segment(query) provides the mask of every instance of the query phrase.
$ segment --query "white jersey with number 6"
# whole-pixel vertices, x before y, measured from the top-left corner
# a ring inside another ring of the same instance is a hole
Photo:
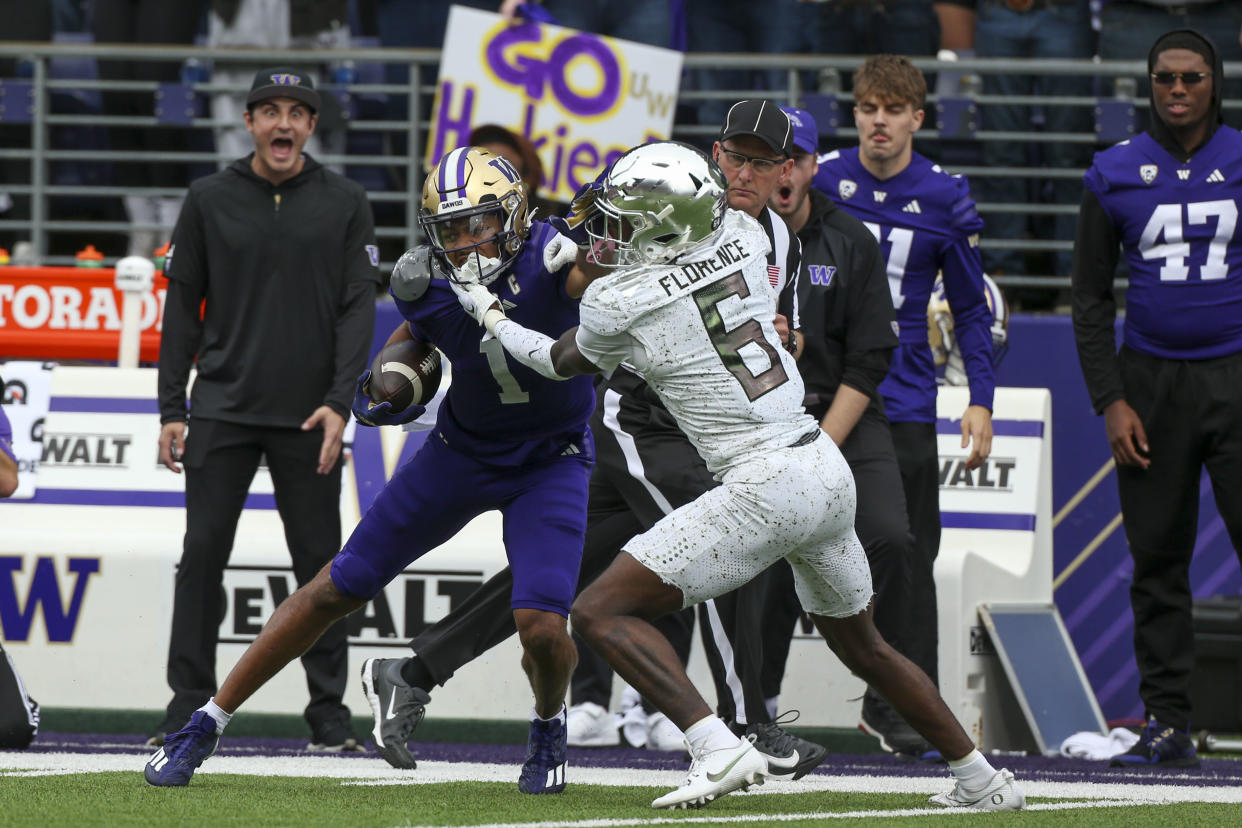
[[[582,297],[577,345],[585,356],[607,373],[623,361],[637,369],[660,396],[714,474],[719,475],[756,454],[791,445],[819,426],[802,408],[804,388],[795,363],[773,327],[775,300],[767,269],[768,238],[757,221],[743,213],[729,209],[716,236],[672,265],[647,265],[615,271],[592,282]]]

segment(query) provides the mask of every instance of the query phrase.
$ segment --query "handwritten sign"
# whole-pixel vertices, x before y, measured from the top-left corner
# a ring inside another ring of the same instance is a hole
[[[500,15],[454,5],[450,12],[432,120],[432,131],[425,158],[428,169],[447,152],[466,143],[472,128],[485,123],[499,124],[528,137],[534,144],[545,169],[544,196],[565,201],[571,199],[578,187],[594,178],[602,167],[636,144],[667,138],[671,132],[682,65],[682,53],[560,27],[533,23],[510,24]]]

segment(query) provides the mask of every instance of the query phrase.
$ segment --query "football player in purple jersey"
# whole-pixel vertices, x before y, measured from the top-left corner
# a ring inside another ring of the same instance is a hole
[[[483,149],[467,147],[446,154],[426,180],[419,222],[431,240],[431,257],[413,250],[397,267],[391,290],[405,320],[388,341],[412,338],[434,343],[453,364],[453,381],[423,448],[391,478],[335,558],[308,584],[283,601],[212,699],[146,764],[145,777],[152,785],[181,786],[212,751],[227,720],[247,698],[319,637],[329,624],[362,606],[413,561],[457,534],[472,518],[491,509],[502,512],[505,549],[514,575],[510,604],[524,652],[522,662],[535,695],[528,754],[517,785],[524,794],[559,793],[565,788],[566,740],[564,698],[577,655],[567,630],[567,617],[576,589],[586,523],[587,486],[595,452],[587,422],[596,398],[588,376],[562,383],[548,379],[512,359],[462,311],[447,281],[459,268],[497,293],[510,315],[553,336],[577,324],[578,302],[566,289],[578,248],[546,224],[529,220],[524,186],[511,163]],[[364,687],[372,707],[423,706],[428,694],[402,680],[396,659],[387,662],[397,675],[375,676],[376,659],[363,667]],[[393,413],[388,403],[370,404],[364,372],[352,409],[364,425],[406,423],[422,413],[421,405]],[[374,689],[378,679],[384,684],[384,699]]]
[[[1095,411],[1104,415],[1105,430],[1116,465],[1122,516],[1134,568],[1130,593],[1141,695],[1148,723],[1137,745],[1112,759],[1114,767],[1199,765],[1189,730],[1191,722],[1190,674],[1195,663],[1189,570],[1195,546],[1202,469],[1207,468],[1220,514],[1235,549],[1242,550],[1242,245],[1236,232],[1242,195],[1242,134],[1221,122],[1222,59],[1213,43],[1193,30],[1176,30],[1159,37],[1149,54],[1152,124],[1146,132],[1097,154],[1086,176],[1076,241],[1072,292],[1075,333],[1081,366]],[[1113,282],[1120,247],[1130,272],[1122,345],[1116,350]]]
[[[860,138],[859,146],[821,155],[815,185],[866,225],[881,243],[899,331],[899,343],[880,389],[901,469],[915,552],[910,568],[912,588],[906,654],[936,681],[938,660],[937,615],[933,568],[940,544],[939,465],[936,431],[936,366],[928,338],[926,309],[938,272],[942,274],[969,380],[970,402],[961,420],[962,449],[970,448],[966,468],[976,468],[989,456],[992,438],[991,412],[994,390],[992,316],[986,304],[978,239],[982,224],[964,178],[949,174],[913,149],[913,137],[923,123],[926,82],[921,72],[902,56],[881,55],[868,59],[854,77],[855,118]],[[873,691],[867,691],[860,727],[880,738],[881,744],[900,753],[919,753],[924,749],[911,729]]]
[[[12,431],[10,423],[2,408],[0,408],[0,497],[8,497],[18,488],[18,463],[12,448]],[[0,383],[0,389],[4,385]]]

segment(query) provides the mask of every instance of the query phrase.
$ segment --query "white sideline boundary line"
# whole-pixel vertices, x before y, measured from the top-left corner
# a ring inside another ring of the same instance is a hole
[[[469,828],[623,828],[627,826],[641,826],[675,824],[729,824],[766,823],[840,819],[876,819],[910,817],[946,816],[981,813],[967,808],[929,808],[836,812],[777,813],[721,816],[687,817],[650,817],[627,819],[593,819],[574,821],[547,821],[512,823],[494,823],[474,825]],[[1027,805],[1027,811],[1056,811],[1110,807],[1133,807],[1147,803],[1106,800],[1086,802],[1046,803]],[[402,826],[399,828],[461,828],[447,826]]]
[[[336,779],[344,785],[377,786],[410,785],[467,781],[516,782],[517,765],[510,764],[422,761],[416,770],[393,769],[380,758],[313,756],[252,757],[223,755],[210,758],[195,775],[228,774]],[[1057,782],[1018,779],[1026,797],[1109,801],[1135,804],[1212,803],[1242,803],[1242,786],[1207,786],[1164,784]],[[952,786],[948,772],[941,777],[812,774],[796,782],[774,780],[737,796],[814,792],[935,794]],[[0,752],[0,778],[63,775],[103,772],[131,772],[139,775],[149,753],[105,754]],[[569,784],[656,787],[676,787],[684,780],[685,770],[626,769],[570,766]]]

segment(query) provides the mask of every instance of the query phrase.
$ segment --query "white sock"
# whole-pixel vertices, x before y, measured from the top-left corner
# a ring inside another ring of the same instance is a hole
[[[692,755],[698,755],[717,750],[735,748],[740,744],[740,740],[721,719],[713,715],[709,715],[690,726],[685,732],[685,736],[690,746]]]
[[[228,713],[214,703],[214,697],[199,709],[200,710],[207,713],[216,723],[216,730],[217,734],[222,733],[224,729],[231,719],[233,714]]]
[[[564,702],[558,712],[553,716],[546,719],[539,716],[536,709],[532,708],[530,719],[532,722],[537,721],[542,721],[549,722],[555,720],[559,720],[562,724],[566,724],[566,708]]]
[[[996,772],[989,762],[976,748],[960,759],[948,761],[952,774],[966,789],[977,790],[984,788]]]

